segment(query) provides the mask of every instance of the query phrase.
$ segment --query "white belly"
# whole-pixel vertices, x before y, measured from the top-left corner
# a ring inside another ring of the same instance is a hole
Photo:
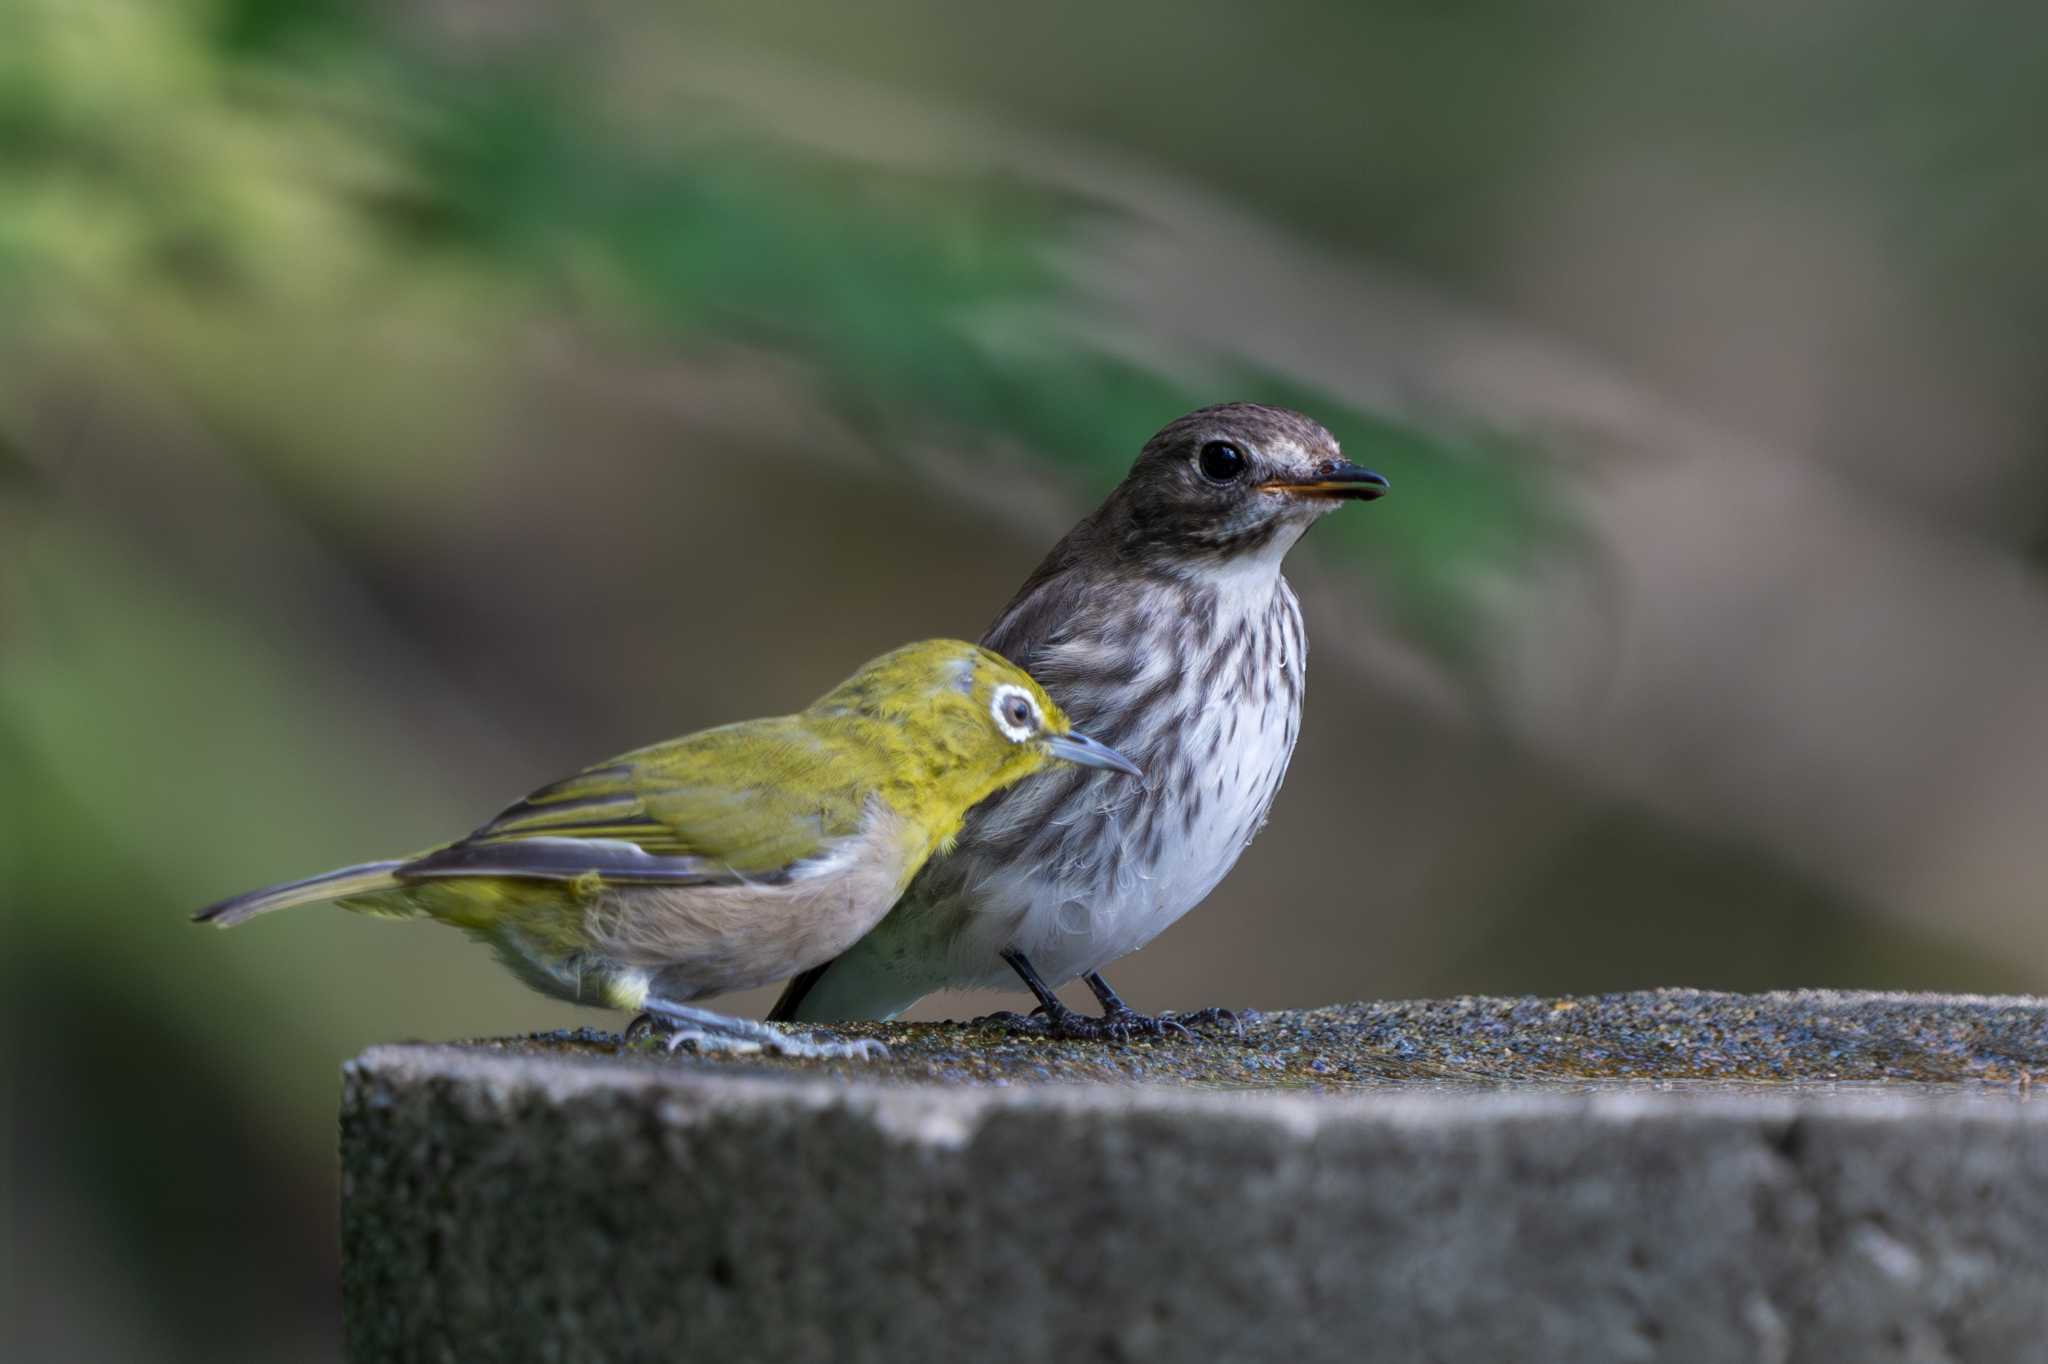
[[[1013,979],[997,953],[1008,947],[1023,952],[1049,983],[1060,984],[1137,950],[1208,896],[1259,830],[1284,777],[1298,729],[1302,671],[1300,621],[1290,593],[1281,585],[1284,628],[1219,680],[1204,681],[1199,669],[1183,668],[1168,645],[1148,650],[1148,666],[1113,699],[1075,707],[1078,727],[1110,730],[1112,741],[1148,768],[1144,788],[1110,774],[1092,774],[1076,797],[1053,811],[1019,791],[980,835],[984,841],[1000,840],[1003,823],[1041,822],[1071,834],[1067,843],[1034,857],[982,860],[949,915],[957,934],[948,951],[951,979],[1002,986]],[[1267,618],[1262,603],[1245,603],[1241,613],[1255,629]],[[1111,728],[1126,697],[1143,712],[1123,717],[1126,729]],[[1239,617],[1227,614],[1219,621],[1218,638],[1228,638]],[[1174,689],[1160,700],[1162,682]]]
[[[1278,709],[1240,716],[1236,738],[1220,740],[1215,758],[1198,763],[1194,789],[1147,792],[1144,799],[1162,802],[1162,838],[1151,844],[1127,797],[1114,836],[1123,840],[1123,858],[1113,878],[1060,865],[1010,865],[990,871],[954,951],[961,964],[1011,947],[1024,953],[1049,983],[1060,984],[1137,950],[1202,901],[1225,876],[1262,825],[1290,758],[1295,725]],[[1095,790],[1107,800],[1117,800],[1113,783],[1101,779]],[[987,972],[987,984],[1008,984],[1005,967]]]

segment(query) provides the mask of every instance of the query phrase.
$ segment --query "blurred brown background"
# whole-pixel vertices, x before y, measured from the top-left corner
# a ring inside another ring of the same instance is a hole
[[[1269,828],[1212,901],[1111,977],[1140,1008],[1313,1004],[1362,996],[1818,985],[2037,992],[2048,980],[2048,578],[2048,174],[2040,10],[1884,4],[1243,7],[1223,2],[970,8],[929,0],[603,9],[471,0],[0,0],[0,845],[8,1067],[9,1358],[335,1358],[333,1109],[338,1064],[369,1043],[616,1021],[531,997],[456,934],[306,909],[221,936],[184,922],[217,895],[454,836],[541,780],[648,739],[802,704],[883,646],[936,633],[972,636],[1156,427],[1194,405],[1242,397],[1304,407],[1396,490],[1323,526],[1294,560],[1315,647],[1303,743]],[[931,1018],[1017,1004],[993,994],[928,1000]]]

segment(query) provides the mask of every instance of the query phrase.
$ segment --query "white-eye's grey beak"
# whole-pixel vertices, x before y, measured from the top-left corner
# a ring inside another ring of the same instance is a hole
[[[1116,771],[1142,779],[1144,773],[1135,764],[1114,749],[1075,730],[1063,735],[1046,737],[1046,747],[1054,756],[1079,765]]]

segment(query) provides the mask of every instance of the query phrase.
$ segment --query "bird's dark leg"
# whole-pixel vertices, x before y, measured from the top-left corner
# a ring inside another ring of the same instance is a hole
[[[1143,1015],[1130,1008],[1117,994],[1099,972],[1090,972],[1082,978],[1103,1009],[1101,1024],[1121,1031],[1126,1035],[1142,1033],[1147,1035],[1162,1036],[1172,1032],[1191,1037],[1191,1032],[1182,1022],[1164,1015],[1156,1017]]]
[[[1082,978],[1104,1008],[1106,1018],[1122,1018],[1132,1030],[1159,1033],[1172,1029],[1189,1036],[1190,1026],[1225,1025],[1235,1035],[1243,1035],[1243,1022],[1235,1011],[1225,1008],[1211,1007],[1182,1013],[1175,1011],[1149,1017],[1132,1011],[1098,972],[1092,972]]]
[[[1013,949],[1000,953],[1038,1000],[1039,1007],[1029,1018],[1010,1013],[993,1014],[979,1022],[1004,1024],[1014,1029],[1060,1038],[1124,1042],[1137,1035],[1162,1036],[1173,1034],[1192,1036],[1187,1022],[1229,1022],[1234,1030],[1241,1031],[1235,1015],[1226,1010],[1205,1010],[1182,1018],[1169,1015],[1147,1016],[1130,1009],[1099,973],[1091,972],[1082,978],[1105,1010],[1099,1019],[1078,1013],[1059,1000],[1024,955]]]
[[[1136,1013],[1125,1004],[1099,973],[1090,973],[1082,978],[1105,1009],[1105,1019],[1120,1018],[1134,1031],[1161,1033],[1172,1030],[1187,1036],[1192,1026],[1225,1026],[1236,1036],[1243,1036],[1243,1022],[1235,1011],[1225,1008],[1212,1007],[1186,1012],[1170,1011],[1151,1017]]]
[[[1001,1024],[1014,1030],[1064,1038],[1101,1036],[1087,1029],[1096,1021],[1072,1010],[1060,1000],[1046,984],[1026,957],[1013,949],[1005,949],[999,954],[1016,972],[1038,1001],[1038,1008],[1028,1018],[1005,1010],[976,1020],[980,1024]]]

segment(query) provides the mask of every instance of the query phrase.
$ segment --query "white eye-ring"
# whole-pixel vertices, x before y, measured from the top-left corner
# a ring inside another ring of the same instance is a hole
[[[991,716],[999,730],[1013,742],[1022,742],[1033,737],[1043,725],[1036,703],[1024,689],[1012,684],[997,686],[993,694],[991,705]]]

